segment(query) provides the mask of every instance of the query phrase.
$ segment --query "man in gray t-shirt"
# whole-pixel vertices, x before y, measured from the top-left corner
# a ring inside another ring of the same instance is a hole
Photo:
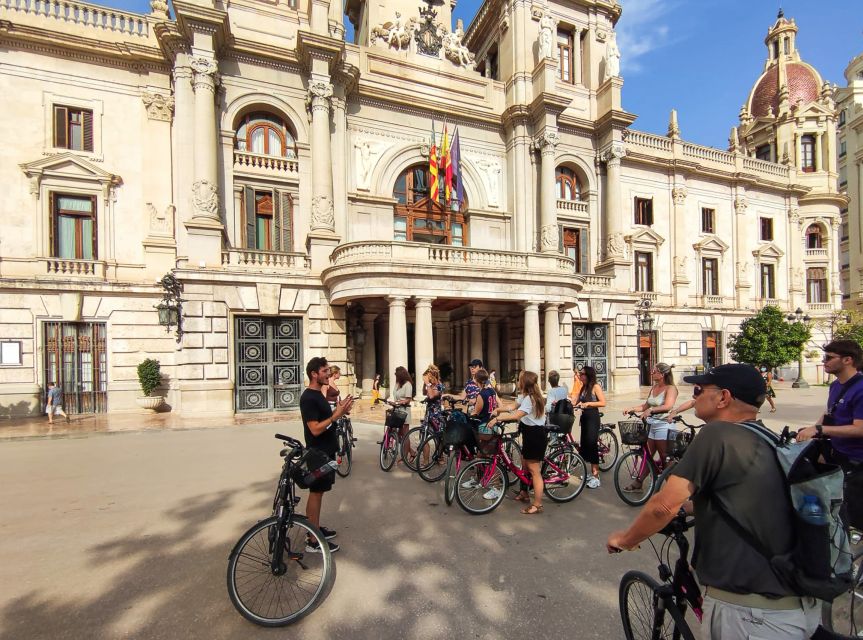
[[[69,416],[63,411],[63,393],[61,387],[53,382],[49,382],[48,385],[46,412],[48,416],[49,424],[53,424],[53,418],[56,413],[63,416],[68,423],[70,420]]]

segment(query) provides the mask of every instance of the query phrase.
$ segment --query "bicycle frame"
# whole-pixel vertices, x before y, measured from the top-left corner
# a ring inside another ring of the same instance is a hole
[[[513,474],[523,483],[532,487],[532,479],[531,475],[515,465],[505,451],[504,440],[507,435],[503,434],[498,444],[498,452],[489,458],[495,463],[487,466],[480,483],[484,487],[488,486],[495,468],[498,462],[502,462],[505,469]],[[543,461],[557,474],[546,479],[545,482],[556,483],[561,483],[569,480],[569,474],[558,467],[552,460],[545,456]]]

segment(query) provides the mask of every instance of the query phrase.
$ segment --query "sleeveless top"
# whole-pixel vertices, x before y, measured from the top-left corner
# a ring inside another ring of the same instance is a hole
[[[664,404],[667,388],[656,396],[652,395],[649,395],[646,401],[649,407],[656,407],[660,406]]]
[[[579,402],[594,402],[599,401],[592,387],[589,391],[583,387],[579,395]],[[598,411],[598,407],[588,407],[581,410],[584,411],[592,411],[590,410]]]
[[[340,392],[337,386],[332,385],[327,386],[326,401],[332,403],[337,403],[340,396]]]
[[[487,423],[491,418],[491,413],[497,406],[497,397],[494,389],[490,386],[487,386],[482,389],[478,395],[483,399],[483,405],[482,409],[475,417],[479,419],[481,423]]]

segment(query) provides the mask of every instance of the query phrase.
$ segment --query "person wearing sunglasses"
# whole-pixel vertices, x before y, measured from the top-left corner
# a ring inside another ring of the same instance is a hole
[[[802,640],[810,638],[820,622],[820,605],[816,599],[795,595],[774,572],[764,550],[775,556],[789,553],[795,544],[793,519],[795,515],[785,484],[785,478],[777,464],[774,448],[741,422],[760,424],[756,416],[768,393],[765,382],[756,368],[745,364],[721,365],[704,374],[684,377],[684,381],[694,385],[695,415],[706,423],[656,495],[652,496],[628,529],[610,534],[606,545],[609,552],[633,549],[666,526],[691,497],[695,518],[695,546],[693,566],[705,591],[702,639],[757,638],[767,640]],[[760,550],[751,545],[752,538],[759,542]]]

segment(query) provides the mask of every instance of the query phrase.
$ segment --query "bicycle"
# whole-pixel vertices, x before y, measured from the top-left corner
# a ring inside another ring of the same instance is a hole
[[[608,471],[614,467],[619,457],[619,445],[617,435],[613,432],[616,427],[615,423],[602,423],[598,435],[599,470],[603,472]],[[549,446],[567,444],[573,446],[580,456],[581,452],[580,443],[573,438],[571,430],[562,432],[549,427]],[[547,424],[551,425],[551,414],[547,414]],[[600,413],[600,419],[605,414]]]
[[[321,462],[327,455],[305,447],[296,439],[276,433],[275,438],[287,445],[279,452],[284,461],[274,497],[272,515],[254,525],[242,535],[230,553],[227,570],[227,587],[231,601],[240,614],[253,623],[268,627],[288,625],[311,613],[328,595],[335,580],[336,570],[329,545],[322,532],[304,516],[295,512],[301,498],[296,496],[295,484],[306,489],[309,482],[324,474],[334,472],[334,461]]]
[[[477,421],[455,406],[461,404],[467,406],[467,401],[447,397],[443,401],[449,403],[449,409],[445,409],[441,412],[444,428],[438,431],[430,431],[419,444],[417,450],[417,456],[423,456],[418,460],[414,460],[418,474],[423,480],[431,483],[436,482],[445,477],[447,471],[443,461],[445,456],[448,456],[457,448],[447,442],[446,433],[451,429],[456,429],[460,426],[467,428]],[[467,445],[473,444],[461,433],[458,439],[466,441]],[[465,446],[467,455],[471,455],[470,446]]]
[[[479,515],[491,512],[500,505],[511,483],[510,473],[530,487],[532,483],[530,474],[515,465],[506,451],[504,441],[515,436],[505,433],[504,422],[494,427],[500,431],[493,436],[478,443],[480,456],[470,461],[461,469],[456,478],[455,496],[459,506],[472,515]],[[554,449],[544,457],[541,469],[545,486],[544,493],[554,502],[569,502],[578,496],[584,488],[587,469],[582,457],[571,447],[563,446]]]
[[[659,549],[650,541],[659,562],[659,581],[641,571],[628,571],[621,579],[619,590],[619,606],[626,640],[659,640],[669,638],[676,640],[696,640],[685,618],[687,609],[691,609],[697,619],[701,621],[703,600],[700,589],[690,568],[689,559],[689,543],[684,533],[694,526],[694,519],[688,517],[682,508],[672,521],[660,532],[666,536]],[[677,545],[678,555],[672,572],[670,557],[672,544]]]
[[[337,472],[340,477],[346,478],[350,475],[352,467],[352,450],[355,446],[356,439],[353,435],[352,423],[349,416],[343,416],[336,421],[336,433],[338,441],[338,448],[336,456],[336,460],[338,464]]]
[[[427,398],[420,402],[426,406],[425,414],[419,426],[411,428],[401,439],[400,444],[400,455],[403,462],[410,471],[417,472],[421,449],[420,446],[425,439],[432,433],[440,431],[442,426],[439,421],[430,419],[430,413],[432,406]]]
[[[825,630],[848,637],[863,637],[863,549],[858,549],[852,557],[853,585],[849,591],[830,602],[822,602],[822,625]],[[849,528],[851,540],[860,542],[860,532]],[[813,638],[818,637],[828,637],[816,634]]]
[[[407,419],[408,413],[406,409],[389,400],[382,400],[383,404],[388,404],[391,408],[386,410],[385,419],[385,427],[382,440],[376,443],[380,445],[379,460],[379,464],[382,471],[387,472],[391,470],[394,465],[399,454],[399,444],[398,433]]]

